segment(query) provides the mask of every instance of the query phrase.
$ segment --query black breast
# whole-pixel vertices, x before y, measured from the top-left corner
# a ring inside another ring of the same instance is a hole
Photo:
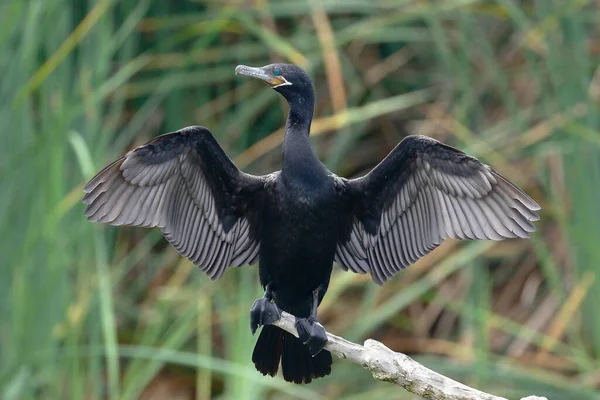
[[[264,205],[261,239],[260,274],[262,285],[272,282],[275,300],[279,307],[298,316],[309,313],[312,291],[320,286],[327,288],[332,268],[334,255],[338,239],[338,225],[344,217],[344,212],[340,202],[341,197],[333,179],[329,178],[321,184],[313,185],[308,188],[301,185],[290,185],[282,179],[275,180]]]

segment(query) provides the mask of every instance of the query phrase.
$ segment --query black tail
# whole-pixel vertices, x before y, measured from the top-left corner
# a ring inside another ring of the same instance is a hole
[[[275,376],[278,370],[280,359],[281,359],[282,370],[284,379],[289,382],[299,383],[309,383],[314,379],[329,375],[331,371],[332,359],[330,352],[323,350],[314,357],[311,356],[309,350],[300,340],[291,334],[274,326],[267,325],[263,327],[253,352],[252,359],[255,365],[256,369],[264,375],[268,375]]]

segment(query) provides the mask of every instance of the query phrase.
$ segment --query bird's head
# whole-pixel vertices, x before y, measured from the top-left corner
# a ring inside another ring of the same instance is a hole
[[[258,79],[264,82],[284,96],[289,103],[295,102],[314,101],[314,95],[312,83],[306,72],[299,67],[293,64],[281,64],[272,64],[262,67],[250,67],[242,65],[237,66],[235,70],[235,74],[243,75]]]

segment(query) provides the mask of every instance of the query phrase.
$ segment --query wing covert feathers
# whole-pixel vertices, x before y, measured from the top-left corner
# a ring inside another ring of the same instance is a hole
[[[526,238],[536,229],[531,222],[540,219],[535,211],[540,209],[539,205],[525,193],[489,167],[457,150],[431,139],[420,136],[406,138],[371,174],[350,182],[359,185],[362,191],[380,185],[375,193],[382,199],[378,206],[379,223],[377,233],[366,232],[361,219],[355,216],[348,240],[338,245],[336,252],[336,261],[344,268],[359,273],[370,272],[374,281],[380,284],[433,250],[446,238],[463,239],[498,240],[509,238]],[[377,168],[385,168],[381,176],[396,178],[383,183],[371,181],[381,180]]]
[[[228,200],[233,196],[222,185],[210,184],[211,180],[223,179],[210,175],[216,173],[214,168],[207,168],[208,163],[203,158],[214,156],[214,150],[210,156],[201,143],[202,135],[209,135],[213,145],[217,145],[206,128],[192,127],[167,134],[133,150],[101,171],[84,186],[85,195],[83,201],[87,205],[85,213],[89,220],[116,225],[127,225],[143,227],[159,227],[168,241],[184,256],[198,266],[213,279],[218,279],[228,266],[238,266],[257,261],[259,244],[254,237],[249,221],[244,215],[237,215],[231,228],[226,230],[222,222],[224,213],[232,211]]]

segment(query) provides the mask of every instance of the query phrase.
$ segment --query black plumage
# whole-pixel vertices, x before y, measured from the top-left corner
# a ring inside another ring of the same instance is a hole
[[[488,166],[456,149],[424,136],[408,136],[376,167],[364,177],[348,180],[334,175],[321,163],[311,148],[309,135],[314,103],[314,91],[309,77],[297,65],[273,64],[262,68],[238,67],[236,73],[257,78],[267,83],[286,98],[290,107],[283,141],[283,170],[262,176],[246,175],[234,165],[206,128],[194,126],[161,136],[133,150],[101,171],[85,185],[86,216],[91,220],[112,224],[160,228],[169,242],[214,280],[220,277],[228,266],[239,266],[259,262],[259,276],[266,295],[254,303],[251,310],[251,331],[278,318],[280,309],[296,315],[300,340],[273,326],[263,327],[252,357],[257,369],[264,374],[275,375],[281,362],[285,380],[300,383],[330,374],[332,358],[329,352],[321,350],[326,342],[325,330],[317,321],[317,308],[327,290],[334,260],[344,269],[359,273],[369,273],[374,281],[380,284],[434,249],[446,238],[500,240],[506,238],[526,238],[533,230],[539,206],[527,195]]]

